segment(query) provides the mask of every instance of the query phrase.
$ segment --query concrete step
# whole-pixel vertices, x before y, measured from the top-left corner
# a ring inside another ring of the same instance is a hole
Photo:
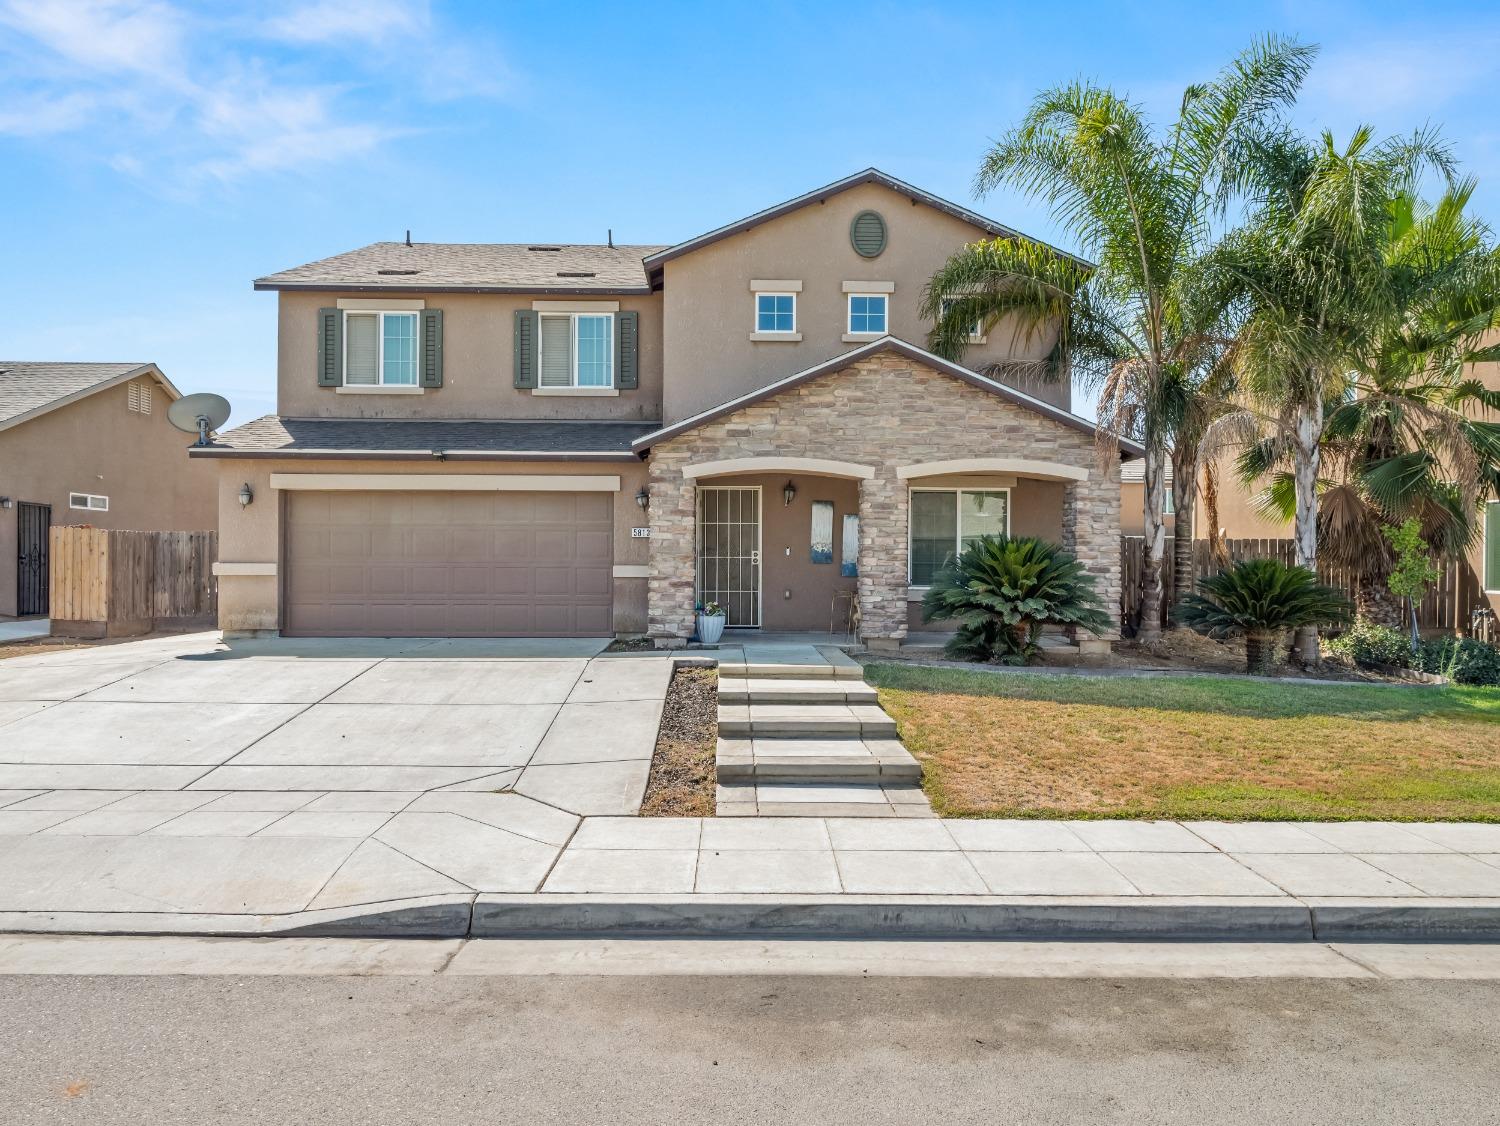
[[[799,705],[852,704],[876,705],[877,692],[862,681],[827,677],[820,679],[764,679],[726,678],[721,676],[718,686],[718,700],[725,704],[795,704]]]
[[[720,703],[718,710],[720,736],[808,736],[828,738],[896,738],[896,723],[876,705],[858,704],[854,705],[838,704],[809,705],[803,704],[759,704],[741,705]]]
[[[716,804],[716,816],[933,818],[935,814],[919,785],[897,782],[878,784],[867,782],[773,782],[745,780],[719,783]]]
[[[719,782],[744,781],[829,782],[915,783],[921,780],[922,768],[897,739],[734,738],[720,738],[716,755],[716,772]]]

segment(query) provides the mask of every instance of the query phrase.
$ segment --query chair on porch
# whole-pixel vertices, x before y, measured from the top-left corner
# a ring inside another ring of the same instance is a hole
[[[860,625],[860,609],[857,591],[842,589],[834,591],[831,603],[829,635],[837,633],[836,624],[842,620],[847,639],[857,639]]]

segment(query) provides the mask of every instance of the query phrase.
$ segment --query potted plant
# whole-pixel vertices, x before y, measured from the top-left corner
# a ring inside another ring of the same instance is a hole
[[[726,616],[724,608],[716,602],[709,602],[705,604],[700,603],[696,608],[696,620],[698,639],[702,644],[715,644],[721,639],[726,623]]]

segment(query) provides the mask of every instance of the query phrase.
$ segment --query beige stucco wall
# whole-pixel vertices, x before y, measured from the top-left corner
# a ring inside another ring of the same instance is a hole
[[[621,488],[615,495],[613,561],[615,566],[644,566],[649,560],[649,540],[631,538],[631,528],[648,526],[634,496],[646,482],[646,468],[639,462],[558,463],[453,461],[445,462],[279,459],[217,459],[220,559],[224,563],[275,563],[277,576],[220,575],[220,628],[229,631],[270,631],[280,629],[280,573],[284,565],[283,541],[284,493],[271,487],[271,473],[397,474],[438,478],[446,474],[609,475],[621,477]],[[644,633],[646,616],[646,582],[644,578],[614,578],[614,626],[617,634]],[[249,483],[255,496],[251,505],[242,508],[238,498],[242,485]]]
[[[128,385],[122,383],[0,432],[0,496],[12,497],[13,507],[0,510],[0,616],[16,613],[19,502],[51,504],[52,525],[88,524],[103,528],[146,530],[206,530],[215,527],[214,472],[210,466],[192,462],[185,451],[193,438],[171,426],[167,419],[168,393],[158,384],[153,391],[153,411],[147,415],[127,409]],[[85,492],[109,497],[109,511],[69,509],[69,492]]]
[[[882,281],[895,283],[888,305],[890,334],[924,347],[932,324],[916,315],[925,283],[953,252],[965,244],[988,236],[981,229],[876,184],[853,188],[668,262],[664,271],[665,422],[670,424],[857,347],[841,339],[847,328],[847,297],[842,288],[844,281]],[[752,341],[754,304],[751,280],[801,280],[797,303],[798,343]],[[962,362],[971,367],[1009,358],[1039,359],[1051,348],[1052,338],[1026,340],[1003,324],[990,332],[987,344],[970,346]],[[873,260],[860,257],[850,245],[849,228],[853,217],[866,208],[880,212],[888,228],[887,249]],[[1070,389],[1065,382],[1023,389],[1059,406],[1070,407]]]
[[[444,386],[418,395],[341,394],[334,388],[318,387],[316,370],[318,309],[335,306],[340,298],[372,299],[372,294],[285,292],[279,294],[278,341],[278,413],[285,417],[429,418],[450,419],[615,419],[655,421],[661,417],[662,377],[661,295],[599,298],[605,302],[618,301],[620,311],[639,312],[639,387],[610,396],[543,395],[514,388],[514,311],[532,308],[533,300],[570,301],[574,298],[521,295],[459,294],[392,294],[392,299],[423,299],[427,308],[443,309]]]
[[[1052,483],[1016,507],[1015,531],[1027,526],[1049,533],[1079,557],[1095,578],[1102,604],[1114,615],[1120,591],[1118,464],[1099,467],[1093,435],[1044,417],[893,352],[882,352],[846,369],[797,386],[664,442],[653,449],[650,460],[653,576],[650,581],[650,631],[663,644],[673,644],[691,633],[695,582],[696,485],[683,469],[710,460],[772,456],[834,459],[874,468],[873,478],[857,482],[861,531],[858,587],[865,638],[885,642],[900,641],[909,629],[907,537],[909,488],[942,478],[902,479],[901,467],[965,457],[1014,457],[1088,470],[1086,481]]]

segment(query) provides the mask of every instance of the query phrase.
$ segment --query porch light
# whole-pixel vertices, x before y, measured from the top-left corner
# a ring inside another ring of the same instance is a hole
[[[243,508],[251,504],[254,498],[254,494],[251,486],[248,482],[241,485],[238,495],[239,502]]]
[[[649,508],[650,500],[650,494],[644,486],[635,494],[634,499],[640,509],[644,511]]]
[[[8,496],[0,496],[0,509],[10,509],[13,503],[12,498]]]
[[[783,489],[784,504],[789,507],[796,495],[797,490],[793,482],[789,479]]]

